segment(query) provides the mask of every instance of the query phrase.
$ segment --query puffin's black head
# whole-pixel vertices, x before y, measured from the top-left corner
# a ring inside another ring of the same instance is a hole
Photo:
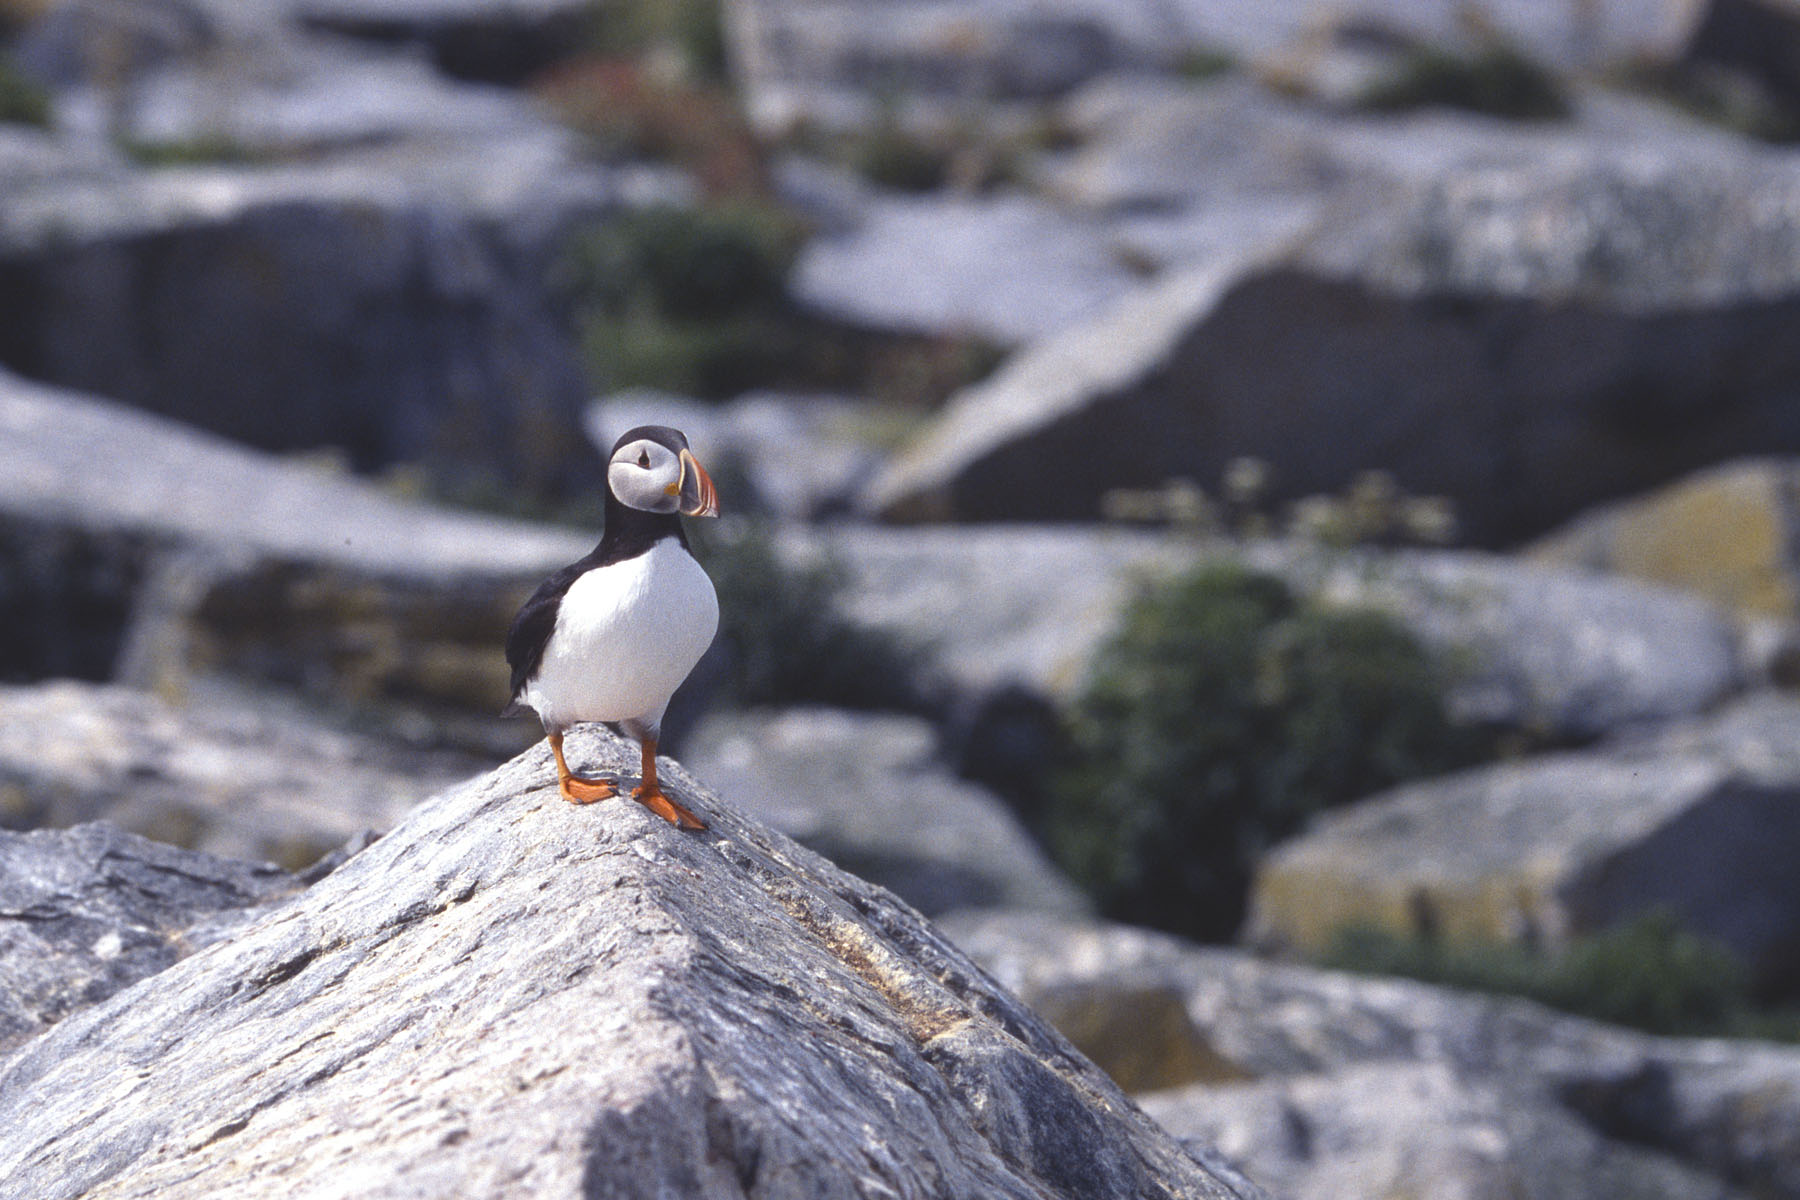
[[[608,461],[607,480],[609,491],[622,504],[641,511],[666,514],[679,512],[691,516],[718,516],[718,506],[713,481],[689,451],[687,439],[680,431],[665,426],[645,425],[629,430],[616,441]]]

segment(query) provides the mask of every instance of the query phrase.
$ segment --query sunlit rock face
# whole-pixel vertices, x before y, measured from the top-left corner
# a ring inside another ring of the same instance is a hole
[[[1224,1200],[1262,1195],[1229,1169],[1209,1167],[1131,1105],[1106,1077],[904,904],[748,820],[672,766],[663,783],[711,824],[710,833],[684,834],[626,798],[579,807],[558,798],[548,751],[542,748],[419,807],[397,828],[300,895],[146,981],[65,1019],[0,1066],[0,1174],[36,1197],[71,1197],[96,1190],[172,1197],[310,1191],[378,1196],[496,1197],[529,1194],[803,1198],[866,1194],[1031,1200],[1125,1196]],[[635,748],[599,731],[570,737],[571,756],[584,768],[631,769]]]

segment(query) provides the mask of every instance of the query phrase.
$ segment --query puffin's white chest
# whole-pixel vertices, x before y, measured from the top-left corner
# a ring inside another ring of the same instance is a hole
[[[718,626],[716,591],[697,561],[671,537],[632,559],[588,571],[573,582],[562,601],[537,674],[520,696],[553,728],[586,721],[659,720],[668,700],[711,643]]]

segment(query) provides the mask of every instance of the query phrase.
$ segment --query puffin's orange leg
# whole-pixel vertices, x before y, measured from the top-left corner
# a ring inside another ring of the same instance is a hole
[[[657,740],[647,739],[642,742],[642,784],[632,790],[632,797],[668,822],[681,829],[699,831],[708,828],[703,821],[689,810],[674,801],[661,791],[657,776],[656,760]]]
[[[586,804],[614,797],[618,794],[617,784],[610,779],[580,777],[573,774],[567,765],[563,751],[563,735],[559,733],[549,733],[548,740],[554,755],[557,771],[559,792],[565,800],[577,804]]]

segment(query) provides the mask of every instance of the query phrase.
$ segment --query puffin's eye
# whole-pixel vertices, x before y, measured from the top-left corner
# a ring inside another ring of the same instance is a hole
[[[650,460],[647,451],[641,451],[636,464],[641,468],[648,468],[650,464]]]

